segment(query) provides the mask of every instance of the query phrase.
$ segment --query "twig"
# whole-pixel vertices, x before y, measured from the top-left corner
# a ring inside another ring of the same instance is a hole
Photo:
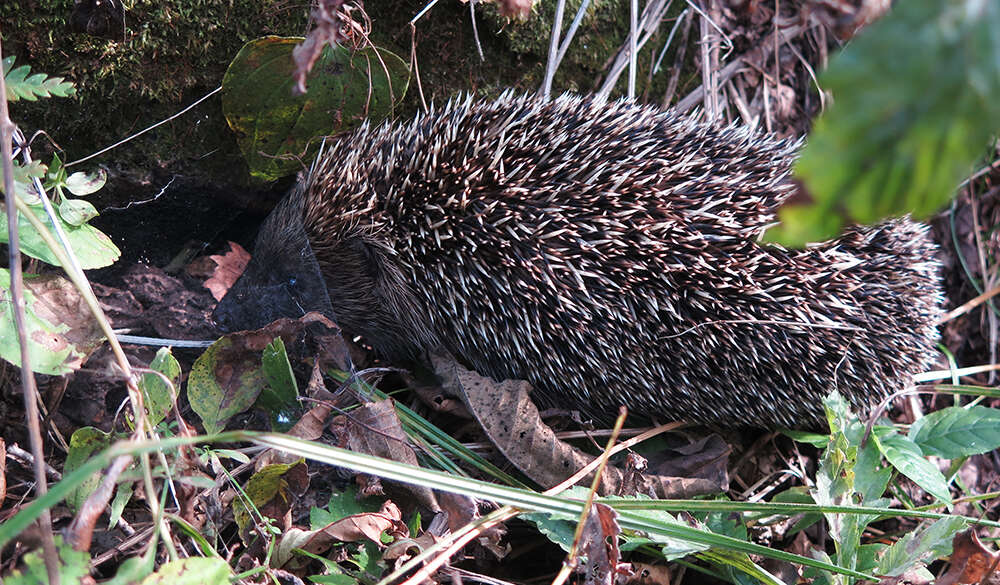
[[[475,0],[470,0],[468,1],[470,12],[470,16],[473,32],[475,43],[481,62],[485,62],[485,59],[478,33],[477,23],[475,13]]]
[[[642,37],[638,39],[634,51],[636,56],[657,30],[664,14],[671,4],[671,0],[657,0],[646,5],[638,22],[637,31],[644,31]],[[632,36],[630,33],[629,37],[619,50],[609,71],[596,93],[600,97],[606,99],[614,88],[621,74],[630,63],[631,45]]]
[[[1000,294],[1000,284],[970,300],[949,312],[939,319],[937,323],[940,324],[949,321],[970,311],[981,304]]]
[[[721,84],[726,82],[741,69],[744,64],[750,63],[750,59],[755,53],[766,52],[765,58],[770,55],[770,47],[773,43],[770,37],[761,42],[759,46],[739,56],[718,71],[716,75],[716,83]],[[691,92],[678,102],[676,109],[682,112],[687,112],[703,100],[704,86],[700,86]],[[778,33],[780,40],[784,42],[802,33],[808,26],[799,24],[789,27]]]
[[[5,78],[0,71],[0,156],[2,160],[8,240],[8,265],[10,276],[11,301],[20,350],[22,395],[25,407],[31,452],[34,459],[35,495],[39,498],[47,493],[43,444],[39,419],[38,403],[39,397],[30,363],[23,285],[19,245],[18,218],[13,171],[12,139],[15,127],[9,116]],[[60,585],[60,563],[53,537],[50,510],[45,508],[39,517],[46,570],[50,584]],[[0,51],[0,62],[2,62],[2,51]]]
[[[717,91],[719,83],[717,72],[718,43],[710,25],[713,21],[704,12],[699,11],[702,17],[699,22],[700,30],[700,42],[703,86],[705,89],[702,100],[708,120],[713,122],[719,118],[719,109]]]
[[[559,67],[579,26],[590,4],[590,0],[583,0],[580,5],[568,30],[562,39],[560,48],[557,55],[555,65],[555,70]]]
[[[543,84],[541,91],[542,99],[547,101],[550,98],[553,80],[557,64],[556,58],[559,52],[562,23],[565,9],[565,0],[558,0],[553,21],[552,29],[546,69]]]
[[[630,5],[630,23],[629,46],[629,67],[627,91],[627,97],[631,100],[635,98],[635,91],[637,63],[638,12],[638,0],[631,0]]]
[[[664,95],[662,103],[663,107],[668,107],[675,94],[683,66],[693,21],[693,14],[686,9],[682,16],[685,22],[679,46],[672,65],[668,87]]]
[[[665,57],[667,51],[671,45],[676,32],[680,26],[685,20],[690,10],[686,8],[676,19],[668,35],[667,39],[658,56],[650,72],[650,78],[660,70],[663,58]]]

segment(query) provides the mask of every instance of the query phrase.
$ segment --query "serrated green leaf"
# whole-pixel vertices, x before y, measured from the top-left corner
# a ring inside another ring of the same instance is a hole
[[[236,134],[242,152],[255,176],[270,180],[296,172],[315,154],[320,142],[317,138],[353,129],[365,121],[379,122],[391,113],[393,107],[405,95],[409,73],[406,63],[390,51],[368,47],[353,51],[342,47],[325,47],[307,79],[309,90],[304,96],[292,96],[294,64],[291,51],[304,39],[271,37],[252,40],[244,46],[230,65],[223,79],[222,106],[228,124]]]
[[[929,414],[916,421],[911,427],[908,435],[911,440],[918,445],[925,455],[934,455],[949,459],[989,452],[1000,447],[1000,410],[981,406],[973,406],[968,408],[950,407]]]
[[[57,534],[55,540],[58,557],[57,562],[59,570],[60,584],[75,584],[84,582],[84,578],[88,577],[90,569],[90,557],[86,552],[76,551]],[[22,560],[23,566],[13,569],[10,574],[4,577],[4,585],[47,585],[49,581],[43,551],[39,548],[27,554]]]
[[[893,432],[880,436],[876,433],[871,434],[879,449],[892,466],[938,500],[948,504],[952,502],[947,481],[942,473],[935,465],[925,458],[919,446],[908,438],[897,433]]]
[[[37,73],[29,76],[30,66],[24,65],[11,69],[14,62],[12,55],[3,60],[7,99],[12,102],[22,98],[28,101],[35,101],[40,97],[48,97],[52,96],[65,97],[75,94],[75,88],[71,82],[67,82],[61,77],[49,77],[43,73]]]
[[[956,186],[988,148],[990,138],[1000,125],[1000,38],[1000,3],[980,0],[947,0],[940,2],[895,2],[890,13],[866,28],[841,51],[819,77],[819,85],[834,94],[835,104],[817,120],[794,171],[804,182],[814,202],[808,206],[788,206],[779,212],[783,225],[767,234],[768,239],[792,246],[829,239],[847,222],[873,223],[889,215],[911,213],[919,218],[930,216],[951,198]]]

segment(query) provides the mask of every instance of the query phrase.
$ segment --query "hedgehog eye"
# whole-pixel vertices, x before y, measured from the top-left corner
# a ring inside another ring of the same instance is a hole
[[[295,286],[297,283],[297,278],[293,276],[288,278],[287,283],[290,286]]]

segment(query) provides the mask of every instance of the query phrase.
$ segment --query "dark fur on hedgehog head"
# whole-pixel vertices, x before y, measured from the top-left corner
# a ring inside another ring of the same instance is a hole
[[[415,356],[423,349],[445,348],[490,377],[529,379],[541,404],[580,408],[600,418],[612,417],[621,403],[641,414],[731,425],[804,427],[823,421],[822,398],[837,389],[861,410],[879,402],[932,362],[942,304],[935,247],[923,226],[905,218],[847,230],[840,238],[799,251],[761,244],[758,240],[792,190],[787,177],[796,146],[732,126],[718,127],[653,107],[567,96],[548,102],[508,93],[493,101],[455,100],[408,123],[362,128],[331,146],[263,226],[251,265],[216,311],[217,320],[230,328],[258,326],[277,316],[297,316],[308,310],[324,310],[347,330],[364,336],[383,356]]]

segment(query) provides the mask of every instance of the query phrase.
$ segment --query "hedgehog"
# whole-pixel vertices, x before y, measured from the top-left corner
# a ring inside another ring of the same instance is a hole
[[[464,96],[405,122],[363,127],[329,145],[260,228],[252,261],[213,314],[222,330],[257,328],[279,317],[320,310],[390,361],[418,357],[430,350],[446,350],[480,373],[496,379],[528,379],[540,406],[574,409],[605,420],[623,405],[639,415],[718,425],[772,428],[816,428],[824,419],[823,398],[836,389],[862,412],[910,383],[910,375],[931,366],[942,303],[936,248],[925,226],[905,217],[847,229],[838,239],[797,250],[761,243],[761,237],[795,189],[789,175],[800,142],[768,137],[745,127],[713,125],[684,114],[629,102],[565,95],[550,101],[507,92],[491,102]]]

